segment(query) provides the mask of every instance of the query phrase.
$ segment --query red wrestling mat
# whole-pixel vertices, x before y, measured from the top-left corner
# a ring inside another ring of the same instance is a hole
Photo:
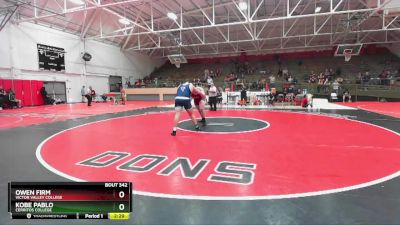
[[[346,106],[360,109],[390,116],[398,118],[400,118],[400,102],[347,102],[345,103],[336,103],[338,104]]]
[[[170,136],[173,113],[159,113],[111,119],[81,126],[58,133],[41,143],[36,152],[37,159],[48,169],[59,175],[75,181],[132,181],[135,194],[162,197],[192,199],[273,199],[309,196],[339,192],[370,186],[398,176],[400,167],[400,139],[399,134],[377,126],[347,119],[300,113],[265,111],[210,111],[208,116],[216,117],[200,132],[179,129],[176,137]],[[212,133],[205,130],[232,130],[237,128],[243,131]],[[247,124],[251,123],[262,128],[240,126],[235,128],[236,123],[243,123]]]
[[[65,120],[68,119],[78,118],[87,116],[121,112],[148,107],[172,104],[172,102],[168,101],[129,101],[124,105],[114,105],[110,102],[104,103],[92,103],[92,106],[88,107],[87,104],[82,103],[72,104],[67,104],[51,105],[32,107],[26,107],[18,109],[9,109],[0,111],[0,129],[4,129],[45,123]]]

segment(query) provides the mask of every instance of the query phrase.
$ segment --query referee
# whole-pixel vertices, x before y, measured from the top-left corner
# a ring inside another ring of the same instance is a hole
[[[213,83],[212,83],[208,91],[209,97],[210,110],[213,111],[217,111],[216,105],[217,103],[217,96],[218,94],[217,89]]]

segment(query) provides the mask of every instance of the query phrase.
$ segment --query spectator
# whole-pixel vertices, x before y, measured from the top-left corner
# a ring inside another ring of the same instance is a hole
[[[282,77],[283,73],[281,68],[280,67],[277,73],[277,76],[280,77]]]
[[[216,70],[215,76],[216,74],[216,77],[219,77],[221,74],[221,70],[222,69],[218,68]]]
[[[217,90],[217,102],[218,104],[222,104],[223,96],[222,97],[223,91],[222,87],[218,87]]]
[[[323,86],[325,94],[326,93],[330,92],[329,91],[329,89],[330,83],[328,78],[325,78]]]
[[[343,102],[347,102],[345,101],[351,102],[351,97],[350,92],[346,89],[343,94]]]
[[[338,81],[336,79],[332,84],[332,88],[334,93],[338,94],[339,93],[339,89],[340,85]]]
[[[229,82],[231,78],[231,74],[230,74],[226,76],[225,75],[224,82]]]
[[[317,76],[316,75],[312,75],[310,79],[310,83],[316,83],[317,81]]]
[[[86,97],[88,101],[88,106],[91,106],[92,98],[92,94],[91,96],[92,92],[92,88],[90,85],[89,89],[86,90],[85,98]]]
[[[4,89],[3,86],[0,85],[0,95],[4,95],[5,97],[6,93]]]
[[[334,76],[335,73],[331,67],[329,70],[329,72],[330,76]]]
[[[46,87],[42,87],[40,91],[42,97],[45,105],[50,105],[54,103],[55,101],[49,97],[48,98],[48,94],[45,88]]]
[[[96,93],[94,89],[90,86],[89,85],[90,92],[90,96],[91,94],[92,99],[96,98]]]
[[[82,99],[82,103],[86,102],[85,101],[85,97],[86,99],[85,95],[86,97],[86,91],[85,86],[82,86],[81,93]]]
[[[287,68],[286,68],[282,70],[282,74],[285,78],[286,77],[289,75],[289,72]]]
[[[21,100],[17,99],[16,100],[15,93],[14,94],[13,90],[10,89],[7,94],[8,96],[8,100],[11,104],[13,108],[14,107],[21,108]]]
[[[359,72],[357,76],[356,84],[363,84],[363,77],[362,72]]]
[[[344,80],[344,79],[340,76],[336,79],[339,84],[343,84]],[[340,89],[340,86],[339,87]]]
[[[270,92],[267,94],[267,101],[268,105],[274,105],[275,96],[272,91]],[[273,88],[274,90],[276,89],[274,88]],[[272,90],[272,88],[270,89]]]
[[[209,75],[207,79],[207,83],[210,87],[213,82],[213,80]]]
[[[140,88],[142,86],[142,82],[139,78],[138,80],[136,80],[134,85],[135,85],[136,88]]]
[[[245,88],[243,87],[241,91],[241,95],[240,93],[241,96],[240,105],[247,105],[247,92]]]
[[[324,74],[322,74],[326,77],[329,77],[330,75],[330,73],[328,69],[326,67]]]
[[[270,88],[276,87],[275,86],[276,79],[274,75],[272,74],[273,75],[269,76],[269,80]]]
[[[243,87],[244,85],[244,84],[243,80],[239,79],[236,80],[236,85],[239,86]]]
[[[250,66],[248,61],[245,61],[244,65],[244,69],[246,72],[248,76],[249,72]]]
[[[319,85],[323,85],[325,81],[325,75],[324,77],[323,73],[319,73],[321,74],[318,76],[318,83]]]
[[[158,86],[158,78],[156,78],[158,77],[154,78],[154,82],[156,89]]]
[[[231,81],[236,81],[238,78],[236,74],[232,73],[231,76]]]
[[[204,71],[204,80],[206,80],[209,76],[209,71],[210,70],[206,69]]]
[[[293,83],[294,80],[292,76],[290,75],[287,80],[289,83]]]
[[[308,107],[309,103],[308,100],[307,95],[304,95],[301,101],[301,106],[304,108]]]
[[[48,98],[47,93],[47,92],[44,86],[40,89],[40,91],[41,95],[44,101],[45,103],[46,101],[47,96]]]
[[[126,90],[123,88],[122,87],[120,91],[121,93],[121,99],[122,105],[125,105],[125,103],[127,99]]]
[[[317,76],[316,75],[312,70],[311,73],[309,77],[309,81],[307,82],[312,83],[316,83],[317,79]]]
[[[368,70],[366,73],[365,71],[365,74],[363,78],[363,82],[366,83],[368,83],[369,82],[371,78]]]
[[[298,81],[297,80],[295,76],[293,76],[293,82],[291,83],[296,84],[297,84]]]
[[[325,81],[325,77],[324,77],[323,73],[319,73],[321,74],[318,76],[318,81],[317,92],[319,93],[322,86],[323,86]]]
[[[0,110],[2,110],[4,104],[7,98],[6,93],[2,86],[0,84]]]

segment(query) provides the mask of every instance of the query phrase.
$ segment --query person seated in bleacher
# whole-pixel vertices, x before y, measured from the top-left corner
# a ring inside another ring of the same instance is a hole
[[[289,72],[287,68],[284,68],[282,71],[282,76],[286,78],[289,76]]]
[[[40,91],[42,97],[45,105],[49,105],[54,103],[51,101],[52,99],[48,97],[47,92],[45,88],[46,87],[42,87]]]
[[[96,93],[94,89],[90,86],[89,85],[90,93],[91,96],[93,100],[94,99],[96,98]]]
[[[269,105],[274,105],[275,97],[275,95],[272,91],[268,93],[267,97],[267,101]]]
[[[102,99],[104,103],[108,101],[107,100],[108,97],[105,92],[102,96],[101,94],[101,99]]]
[[[210,70],[210,76],[213,80],[215,78],[214,71],[212,70]]]
[[[122,86],[121,88],[121,92],[120,90],[121,94],[121,99],[122,105],[125,105],[127,98],[126,91]]]
[[[281,68],[279,68],[277,74],[278,79],[280,76],[281,78],[283,73]]]
[[[345,101],[350,102],[351,102],[351,97],[350,92],[346,89],[343,94],[343,102],[347,102]]]
[[[128,88],[132,88],[134,86],[132,86],[130,81],[128,80],[127,79],[126,84]],[[156,79],[156,78],[155,77],[155,79]]]
[[[243,85],[242,88],[240,95],[241,97],[240,103],[239,104],[243,106],[243,105],[247,105],[247,91]]]
[[[223,91],[222,87],[218,87],[217,90],[217,104],[223,105],[222,104],[223,97],[222,95],[224,91]]]
[[[309,75],[309,79],[308,82],[311,83],[316,83],[317,81],[317,76],[312,70],[310,77]]]
[[[275,87],[276,79],[276,78],[272,73],[269,77],[269,84],[271,88]]]
[[[6,100],[7,96],[6,97],[6,93],[3,87],[0,85],[0,111],[3,107],[3,105]]]
[[[142,83],[140,79],[138,79],[137,81],[136,79],[134,86],[135,84],[135,88],[140,88],[142,85]]]
[[[339,76],[339,78],[338,76],[336,80],[339,84],[343,84],[344,80],[343,77]]]
[[[4,89],[3,86],[0,85],[0,95],[4,95],[5,97],[6,93]]]
[[[289,75],[289,78],[288,76],[287,80],[289,83],[293,83],[293,79],[294,80],[292,76],[293,75]]]
[[[368,84],[371,79],[371,77],[369,73],[369,71],[365,72],[365,73],[363,77],[363,84]]]
[[[323,85],[325,81],[325,75],[324,77],[323,73],[320,73],[319,77],[318,75],[318,85]]]
[[[10,105],[12,108],[17,107],[17,108],[21,108],[21,100],[17,99],[16,100],[15,93],[14,94],[13,90],[10,89],[7,94],[8,98],[8,101],[6,103]]]
[[[307,95],[304,95],[301,101],[301,107],[305,108],[308,107],[309,103],[308,100]]]
[[[230,74],[226,76],[225,75],[224,82],[229,82],[230,80]]]
[[[221,70],[222,69],[218,68],[216,70],[215,76],[218,77],[221,75]]]
[[[213,80],[210,75],[209,77],[208,75],[207,80],[208,87],[209,85],[210,87],[212,83],[213,85]]]
[[[336,80],[330,85],[332,85],[332,89],[334,93],[339,94],[339,90],[340,86],[339,82]]]

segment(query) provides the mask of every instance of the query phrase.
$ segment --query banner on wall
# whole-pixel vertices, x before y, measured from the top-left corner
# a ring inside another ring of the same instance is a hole
[[[37,44],[39,63],[39,69],[43,70],[58,71],[65,71],[65,52],[63,48],[59,48],[40,44]]]

